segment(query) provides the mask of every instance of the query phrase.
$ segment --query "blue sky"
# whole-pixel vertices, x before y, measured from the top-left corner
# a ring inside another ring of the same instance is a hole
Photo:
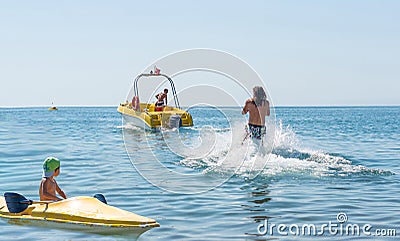
[[[133,78],[155,60],[173,52],[193,48],[210,48],[225,51],[239,57],[253,67],[262,77],[275,105],[281,106],[336,105],[400,105],[400,99],[400,1],[374,0],[296,1],[84,1],[0,1],[0,106],[23,106],[50,105],[53,100],[58,105],[116,105],[125,98]],[[218,103],[217,96],[210,97]]]

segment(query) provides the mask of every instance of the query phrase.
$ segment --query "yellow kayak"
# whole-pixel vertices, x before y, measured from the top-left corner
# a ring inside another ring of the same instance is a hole
[[[4,197],[0,197],[0,217],[9,219],[12,223],[21,224],[39,225],[54,228],[70,229],[84,231],[92,233],[109,234],[124,234],[128,233],[137,237],[148,230],[152,228],[161,226],[155,220],[132,213],[106,204],[95,198],[83,196],[79,196],[52,203],[42,203],[29,205],[25,210],[19,213],[13,213],[9,212],[6,202]]]

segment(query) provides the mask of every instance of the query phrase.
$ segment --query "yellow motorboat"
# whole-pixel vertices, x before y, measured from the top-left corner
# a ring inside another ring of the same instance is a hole
[[[161,226],[155,220],[132,213],[109,205],[96,198],[83,196],[75,197],[56,202],[34,202],[16,193],[6,193],[4,197],[0,197],[0,217],[8,219],[15,224],[32,225],[51,228],[75,230],[99,234],[128,234],[137,238],[143,233],[152,228]]]
[[[162,127],[165,128],[176,128],[193,126],[192,116],[186,111],[180,108],[179,101],[176,92],[174,84],[171,78],[164,74],[155,74],[152,73],[148,74],[141,74],[134,79],[134,96],[131,102],[127,101],[119,105],[117,111],[123,115],[125,121],[135,126],[149,130],[156,130]],[[162,77],[167,79],[170,83],[175,104],[175,107],[169,106],[168,105],[160,107],[156,106],[156,103],[140,103],[139,98],[138,83],[139,79],[148,77]]]
[[[58,108],[54,106],[50,107],[47,109],[50,111],[58,110]]]

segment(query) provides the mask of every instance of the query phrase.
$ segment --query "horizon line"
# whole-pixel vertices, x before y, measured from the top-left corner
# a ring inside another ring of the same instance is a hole
[[[280,108],[301,107],[310,107],[308,108],[317,107],[400,107],[400,104],[377,104],[371,105],[361,104],[359,105],[276,105],[271,107],[276,108]],[[118,105],[60,105],[56,106],[58,108],[63,107],[61,108],[82,107],[118,107]],[[48,108],[52,106],[46,105],[28,105],[26,106],[0,106],[0,108],[4,109],[21,108]],[[241,107],[239,106],[221,105],[223,106],[216,106],[214,107],[229,108]],[[210,105],[206,105],[202,106],[200,105],[195,106],[198,107],[210,107]],[[188,107],[186,106],[181,106],[186,108]]]

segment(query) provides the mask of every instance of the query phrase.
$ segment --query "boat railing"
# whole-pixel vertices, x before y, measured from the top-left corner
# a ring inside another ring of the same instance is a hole
[[[172,79],[168,76],[164,74],[147,74],[143,73],[136,77],[134,81],[134,95],[139,97],[138,82],[139,79],[143,77],[162,77],[166,78],[169,82],[170,83],[173,95],[176,108],[179,108],[180,110],[180,106],[176,91],[174,83]]]

